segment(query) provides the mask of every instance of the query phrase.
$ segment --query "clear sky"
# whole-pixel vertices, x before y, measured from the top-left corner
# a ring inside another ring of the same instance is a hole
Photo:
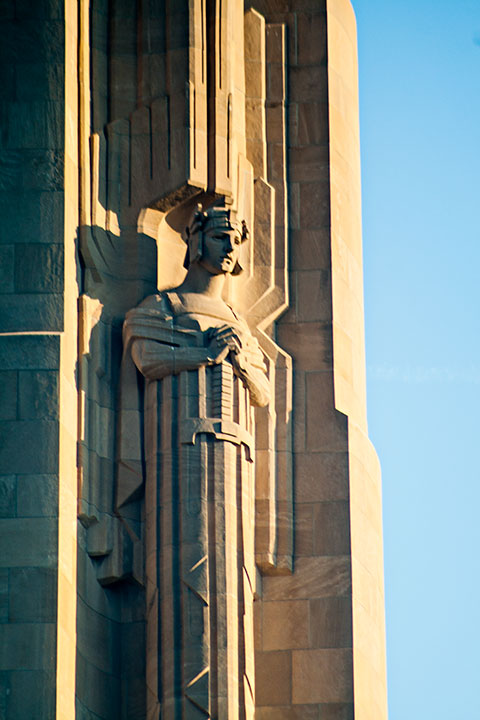
[[[480,720],[480,337],[480,0],[353,0],[358,28],[368,406],[370,435],[380,457],[383,474],[385,567],[389,709],[389,720]]]

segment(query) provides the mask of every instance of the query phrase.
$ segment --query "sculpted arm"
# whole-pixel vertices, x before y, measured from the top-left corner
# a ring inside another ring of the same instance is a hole
[[[215,361],[209,354],[209,348],[197,347],[175,347],[152,340],[138,339],[133,341],[131,350],[133,359],[139,371],[149,380],[159,380],[169,375],[175,374],[185,370],[192,370],[202,366],[211,364]]]
[[[271,389],[269,380],[266,374],[265,364],[262,353],[257,342],[251,335],[246,325],[242,329],[224,325],[213,332],[212,336],[211,347],[228,348],[229,356],[233,366],[235,374],[241,379],[249,391],[252,404],[261,407],[267,405],[271,397]]]
[[[261,368],[238,355],[234,355],[232,361],[236,374],[242,379],[249,391],[252,405],[260,407],[266,406],[270,400],[271,394],[270,382],[265,372],[264,366]]]

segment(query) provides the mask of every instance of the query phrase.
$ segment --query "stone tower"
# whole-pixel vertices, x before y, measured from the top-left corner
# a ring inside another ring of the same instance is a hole
[[[366,424],[357,74],[355,17],[348,0],[4,0],[0,14],[0,604],[0,718],[78,720],[241,720],[387,720],[380,470]],[[240,273],[223,270],[221,311],[208,299],[191,296],[186,267],[205,267],[206,247],[221,225],[225,243],[238,236]],[[169,370],[153,376],[131,348],[138,341],[160,347]]]

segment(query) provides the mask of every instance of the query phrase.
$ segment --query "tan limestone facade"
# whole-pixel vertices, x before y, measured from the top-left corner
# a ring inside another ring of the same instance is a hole
[[[366,424],[357,71],[355,19],[349,0],[113,0],[43,0],[33,4],[6,0],[0,15],[1,118],[0,167],[0,718],[86,720],[387,720],[380,467]]]

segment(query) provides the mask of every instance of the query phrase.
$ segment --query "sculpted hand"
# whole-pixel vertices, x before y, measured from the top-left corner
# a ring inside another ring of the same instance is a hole
[[[212,359],[214,364],[220,363],[231,353],[232,364],[236,365],[235,360],[238,356],[242,354],[242,347],[243,345],[241,336],[238,331],[227,325],[209,330],[210,340],[208,347],[209,349],[209,354]]]

